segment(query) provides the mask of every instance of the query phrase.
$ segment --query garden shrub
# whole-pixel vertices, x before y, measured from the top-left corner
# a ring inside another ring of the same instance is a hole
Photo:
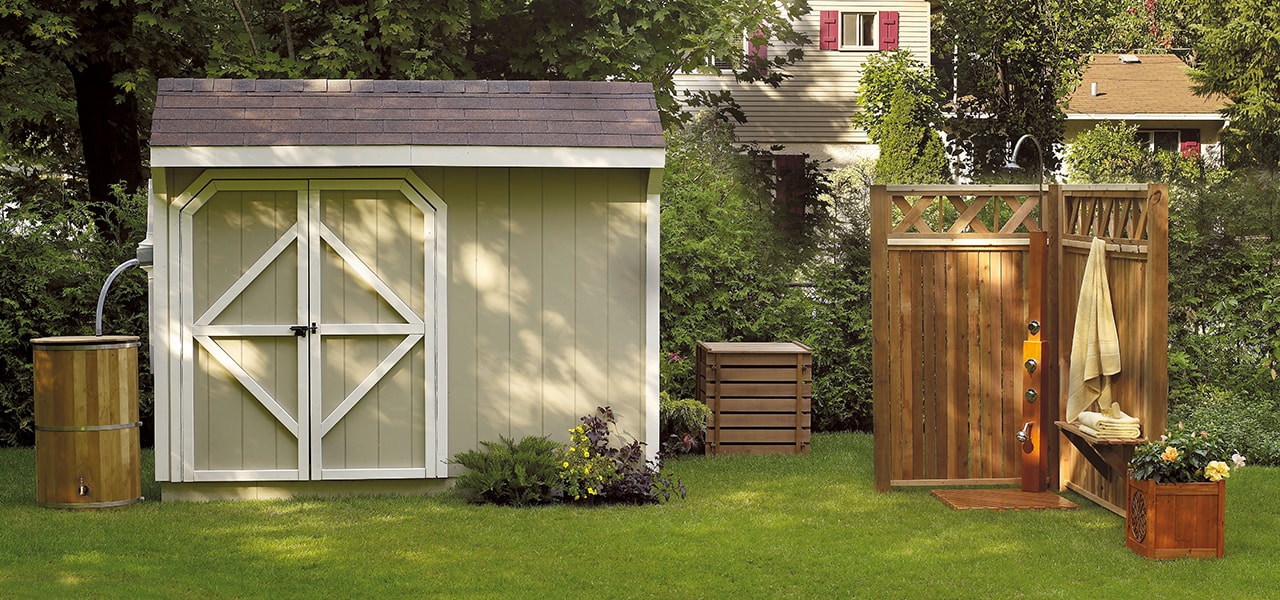
[[[70,199],[60,202],[14,197],[13,189],[0,189],[0,446],[31,446],[34,442],[34,406],[31,339],[37,337],[93,334],[97,297],[106,278],[117,265],[135,256],[136,246],[145,231],[146,193],[120,198],[121,208],[113,215],[134,233],[125,245],[103,240],[94,230],[92,214],[84,203]],[[136,268],[116,278],[104,308],[104,334],[139,335],[140,407],[144,424],[144,445],[151,445],[153,396],[150,373],[146,277]]]
[[[704,112],[683,128],[667,133],[667,163],[663,181],[661,225],[661,301],[660,330],[662,354],[670,359],[663,364],[664,389],[676,398],[694,396],[692,358],[697,341],[772,341],[798,339],[806,312],[803,296],[790,286],[797,267],[804,259],[805,246],[776,223],[769,177],[773,170],[736,144],[731,126]]]
[[[1273,445],[1280,433],[1280,420],[1264,418],[1268,411],[1274,412],[1280,400],[1280,382],[1276,382],[1280,363],[1280,266],[1274,258],[1280,255],[1280,182],[1235,175],[1196,185],[1173,188],[1170,201],[1169,305],[1169,402],[1173,419],[1186,419],[1201,427],[1212,421],[1232,443],[1250,449],[1253,464],[1280,464]]]
[[[1196,402],[1185,402],[1173,411],[1170,422],[1182,422],[1187,428],[1197,431],[1209,431],[1220,439],[1226,449],[1243,454],[1251,464],[1266,465],[1280,465],[1280,403],[1275,398],[1238,396],[1219,388],[1207,387],[1201,390],[1201,397]]]
[[[482,441],[483,450],[471,450],[457,454],[450,462],[466,467],[470,471],[457,479],[456,486],[473,500],[505,505],[524,506],[554,502],[563,494],[559,486],[561,477],[560,456],[563,445],[546,437],[528,436],[517,442],[499,435],[499,442]]]
[[[872,336],[870,281],[870,232],[869,187],[875,176],[875,162],[864,161],[831,173],[829,193],[830,216],[815,231],[816,256],[805,266],[802,276],[813,286],[806,289],[810,316],[806,319],[804,341],[813,351],[813,394],[812,427],[817,431],[871,430],[872,408],[871,340]]]
[[[688,398],[674,400],[667,392],[660,392],[659,397],[660,409],[659,413],[660,431],[664,455],[674,455],[701,452],[705,439],[707,422],[711,415],[711,409],[700,401]]]
[[[645,459],[643,443],[636,439],[616,447],[611,441],[616,418],[610,407],[597,407],[595,414],[580,417],[583,424],[570,430],[574,441],[570,446],[582,453],[583,458],[604,457],[611,466],[605,469],[617,474],[610,482],[607,475],[600,480],[604,490],[590,498],[583,496],[584,500],[614,503],[647,504],[668,500],[674,490],[683,498],[686,492],[682,484],[661,473],[658,467]]]

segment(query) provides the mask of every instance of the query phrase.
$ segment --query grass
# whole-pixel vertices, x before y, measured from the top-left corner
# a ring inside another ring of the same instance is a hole
[[[428,498],[368,498],[196,504],[153,502],[114,511],[74,512],[35,506],[34,453],[30,450],[0,450],[0,598],[51,597],[297,597],[319,593],[325,597],[718,598],[855,597],[878,598],[1255,598],[1279,595],[1274,579],[1280,567],[1280,470],[1252,466],[1234,473],[1228,484],[1226,557],[1222,560],[1149,562],[1123,548],[1123,519],[1071,494],[1081,510],[1012,512],[952,511],[923,490],[876,494],[871,485],[871,438],[864,434],[815,435],[812,456],[693,458],[669,465],[690,490],[689,498],[658,506],[583,508],[564,506],[523,509],[470,505],[451,494]],[[144,494],[157,498],[159,490],[144,472]]]

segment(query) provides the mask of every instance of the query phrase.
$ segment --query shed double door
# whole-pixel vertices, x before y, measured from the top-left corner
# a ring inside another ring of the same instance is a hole
[[[403,180],[214,180],[182,208],[180,222],[183,329],[183,462],[186,481],[222,481],[413,478],[438,476],[439,456],[436,263],[439,256],[436,205]]]

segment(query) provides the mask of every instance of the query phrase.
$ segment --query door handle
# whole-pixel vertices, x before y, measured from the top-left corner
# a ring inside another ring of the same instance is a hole
[[[305,325],[298,325],[290,326],[290,329],[296,337],[306,337],[307,333],[314,334],[318,333],[317,323],[313,322],[309,326]]]

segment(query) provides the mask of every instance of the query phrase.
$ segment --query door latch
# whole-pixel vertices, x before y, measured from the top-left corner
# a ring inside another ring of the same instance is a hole
[[[314,334],[318,333],[317,323],[313,322],[309,326],[305,325],[298,325],[290,326],[290,329],[296,337],[306,337],[307,333]]]

